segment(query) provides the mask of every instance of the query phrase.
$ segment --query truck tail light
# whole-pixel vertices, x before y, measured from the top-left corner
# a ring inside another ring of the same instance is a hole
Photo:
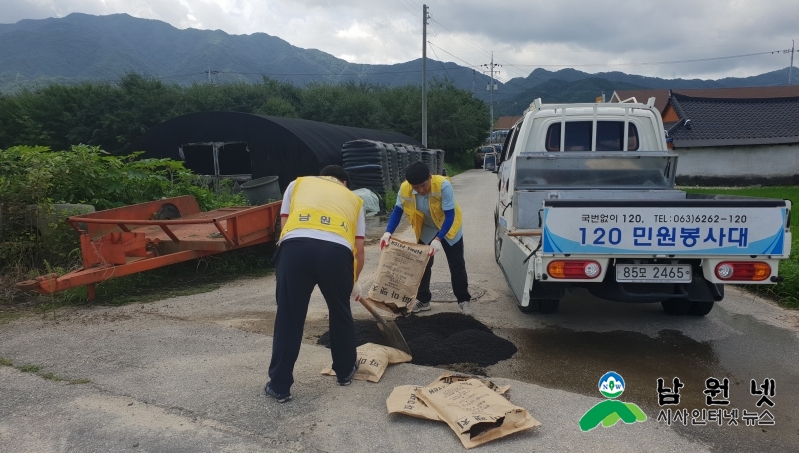
[[[601,267],[598,262],[591,260],[557,260],[549,263],[547,267],[547,272],[552,278],[561,279],[592,279],[598,277],[601,273]]]
[[[716,276],[722,280],[747,281],[762,281],[770,277],[771,273],[771,268],[768,263],[760,262],[721,262],[716,266],[715,271]]]

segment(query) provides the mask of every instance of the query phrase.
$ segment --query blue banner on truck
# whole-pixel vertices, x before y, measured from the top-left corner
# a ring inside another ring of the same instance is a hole
[[[787,206],[688,206],[623,206],[610,204],[606,206],[549,206],[545,203],[543,214],[543,252],[563,254],[690,255],[770,255],[776,257],[783,256],[785,245],[785,224],[788,210]]]

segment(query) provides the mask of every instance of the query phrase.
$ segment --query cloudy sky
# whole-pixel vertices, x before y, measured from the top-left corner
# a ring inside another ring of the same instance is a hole
[[[232,34],[268,33],[303,48],[315,48],[354,63],[399,63],[422,56],[422,2],[429,6],[428,57],[474,67],[489,63],[493,50],[495,63],[502,64],[500,80],[527,75],[537,67],[555,70],[570,66],[590,73],[614,71],[670,78],[713,78],[749,76],[789,66],[789,53],[766,53],[791,49],[791,39],[799,39],[799,9],[795,0],[505,0],[501,2],[470,0],[0,0],[0,23],[13,23],[23,19],[59,18],[74,12],[102,15],[124,12],[136,17],[162,20],[178,28],[220,29]]]

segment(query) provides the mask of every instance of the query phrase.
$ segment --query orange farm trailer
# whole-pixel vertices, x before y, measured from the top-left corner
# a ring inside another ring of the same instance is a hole
[[[251,207],[231,207],[202,212],[193,196],[182,196],[116,208],[68,218],[67,222],[79,233],[83,264],[82,268],[64,275],[48,274],[35,279],[17,283],[17,287],[45,294],[55,293],[79,286],[86,286],[90,301],[95,297],[95,284],[106,280],[219,253],[276,240],[280,202]]]

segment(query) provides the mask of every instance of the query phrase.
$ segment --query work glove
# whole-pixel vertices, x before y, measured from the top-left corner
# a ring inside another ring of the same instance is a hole
[[[359,301],[359,300],[361,296],[362,289],[360,284],[357,280],[353,285],[353,287],[351,293],[351,298],[355,300],[355,301]]]
[[[382,250],[389,245],[389,242],[392,236],[391,233],[387,232],[381,237],[380,242],[380,249]]]
[[[429,254],[430,257],[432,257],[436,254],[440,252],[443,252],[443,248],[440,240],[436,238],[432,241],[430,245],[431,247]]]

